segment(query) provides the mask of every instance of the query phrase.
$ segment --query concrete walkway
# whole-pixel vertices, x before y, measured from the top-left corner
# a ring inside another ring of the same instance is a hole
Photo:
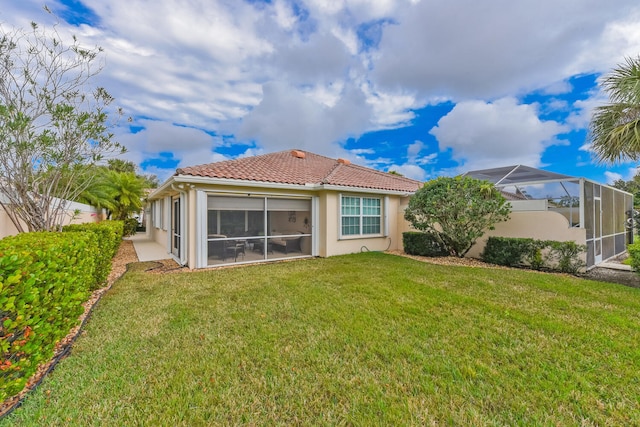
[[[132,241],[139,260],[141,262],[162,260],[167,259],[171,259],[171,255],[167,251],[165,247],[154,241],[144,233],[138,233],[124,239]]]
[[[609,261],[610,262],[603,262],[597,265],[596,267],[605,268],[616,270],[625,271],[632,271],[632,270],[631,266],[617,262],[613,262]]]

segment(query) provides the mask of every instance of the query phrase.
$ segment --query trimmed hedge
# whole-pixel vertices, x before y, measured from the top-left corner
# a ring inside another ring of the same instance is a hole
[[[427,232],[403,232],[403,240],[404,252],[408,254],[431,257],[446,256],[449,254],[435,234]]]
[[[483,261],[494,264],[515,267],[529,267],[537,270],[546,269],[575,274],[584,266],[584,262],[579,258],[581,253],[586,250],[586,246],[577,244],[573,241],[562,242],[524,238],[489,237],[481,257]]]
[[[95,280],[96,255],[99,251],[98,239],[94,233],[71,232],[67,233],[36,232],[3,238],[0,242],[0,402],[21,391],[30,377],[35,373],[39,364],[52,358],[56,343],[67,335],[72,328],[79,323],[79,317],[84,311],[82,304],[87,300]]]
[[[122,221],[103,221],[99,223],[89,223],[68,225],[62,228],[64,232],[87,232],[95,235],[98,243],[98,250],[92,256],[96,258],[95,279],[91,291],[100,288],[106,281],[111,270],[111,261],[117,252],[122,240],[124,224]]]
[[[512,267],[518,267],[525,264],[525,260],[535,249],[535,241],[531,238],[516,238],[494,237],[489,237],[486,244],[483,252],[481,255],[482,260],[488,263]]]

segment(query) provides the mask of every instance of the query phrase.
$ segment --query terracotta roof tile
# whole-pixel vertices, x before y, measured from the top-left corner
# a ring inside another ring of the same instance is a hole
[[[300,150],[289,150],[269,154],[182,168],[177,169],[176,175],[186,175],[213,178],[303,185],[308,184],[320,184],[408,192],[413,192],[422,186],[421,182],[407,178],[344,162]],[[305,156],[300,156],[301,151]]]

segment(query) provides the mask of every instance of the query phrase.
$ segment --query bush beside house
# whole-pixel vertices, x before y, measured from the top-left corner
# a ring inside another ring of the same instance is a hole
[[[24,233],[0,240],[0,402],[22,390],[31,376],[37,371],[38,365],[51,359],[56,345],[79,321],[79,317],[84,311],[83,304],[88,298],[92,290],[105,282],[111,268],[105,264],[106,257],[110,261],[118,247],[118,241],[122,236],[122,223],[106,221],[99,224],[91,224],[83,230],[74,231],[75,226],[63,233],[51,232]]]
[[[440,239],[432,233],[428,232],[403,232],[403,245],[405,253],[413,255],[432,257],[445,256],[449,255],[449,252],[441,243]]]
[[[439,241],[440,245],[447,250],[451,256],[464,257],[479,238],[488,230],[493,229],[495,224],[509,219],[510,207],[505,198],[495,187],[491,182],[463,176],[456,177],[440,177],[427,182],[410,199],[404,216],[414,229],[428,233]]]
[[[489,237],[484,250],[481,256],[483,261],[494,264],[515,267],[527,267],[538,270],[547,269],[572,274],[578,273],[585,264],[579,257],[587,248],[583,245],[579,245],[572,241],[563,242],[525,238]]]
[[[630,264],[634,271],[640,274],[640,242],[639,242],[628,245],[627,248],[629,255],[630,260]]]

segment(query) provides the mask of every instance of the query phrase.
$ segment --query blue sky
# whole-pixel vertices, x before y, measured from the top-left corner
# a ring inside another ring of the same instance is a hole
[[[607,102],[597,83],[600,76],[627,58],[640,55],[640,5],[637,1],[617,0],[615,4],[582,0],[485,0],[376,0],[189,0],[111,0],[107,2],[72,0],[46,1],[59,19],[58,32],[67,36],[76,35],[83,44],[103,47],[103,69],[94,82],[106,88],[133,121],[121,121],[114,130],[117,139],[129,149],[123,157],[136,163],[145,172],[157,174],[163,181],[179,167],[297,148],[383,170],[394,170],[421,180],[483,168],[522,164],[610,183],[617,178],[630,179],[636,171],[636,163],[600,165],[590,151],[586,131],[593,108]],[[42,10],[42,0],[5,0],[0,11],[0,23],[5,31],[13,27],[27,28],[31,20],[49,27],[56,21]]]

